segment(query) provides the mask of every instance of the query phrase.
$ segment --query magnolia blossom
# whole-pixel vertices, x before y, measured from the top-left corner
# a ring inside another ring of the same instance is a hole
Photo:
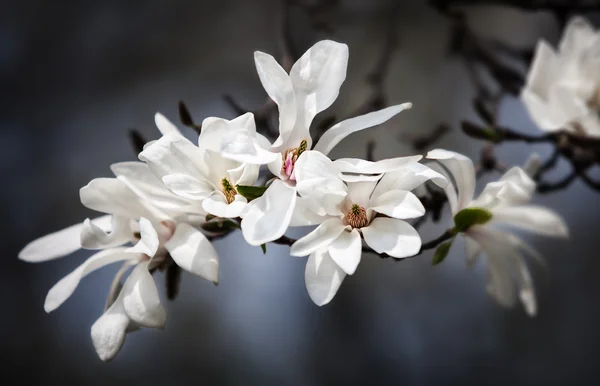
[[[277,178],[271,184],[264,195],[250,203],[241,223],[242,232],[247,242],[252,245],[259,245],[276,239],[283,235],[289,226],[296,202],[297,193],[296,184],[299,178],[298,165],[305,152],[312,149],[327,155],[334,146],[351,133],[381,124],[403,110],[411,107],[410,103],[402,104],[343,121],[331,127],[314,146],[309,130],[311,123],[316,115],[330,106],[338,96],[340,87],[345,79],[348,59],[348,46],[333,41],[325,40],[315,44],[293,65],[289,74],[282,68],[272,56],[261,52],[255,52],[255,62],[260,80],[270,98],[277,104],[279,111],[279,136],[272,145],[265,138],[256,136],[253,132],[241,130],[234,133],[222,144],[223,155],[241,162],[260,165],[264,163]]]
[[[533,283],[523,256],[523,251],[539,259],[539,254],[516,236],[496,227],[496,225],[504,225],[548,236],[568,237],[568,230],[566,224],[556,213],[547,208],[526,204],[531,200],[535,187],[535,182],[519,167],[510,168],[497,182],[488,183],[478,198],[474,200],[475,184],[475,171],[472,161],[463,155],[442,149],[429,151],[427,158],[436,160],[451,174],[449,181],[455,181],[445,188],[453,217],[466,208],[481,208],[491,215],[490,219],[471,226],[463,232],[466,240],[467,263],[471,266],[482,252],[487,256],[487,292],[503,306],[512,306],[519,298],[529,315],[535,315],[537,309]]]
[[[203,121],[197,147],[177,132],[167,133],[160,139],[146,146],[139,156],[174,194],[199,203],[205,212],[224,218],[235,218],[241,216],[247,206],[247,200],[237,192],[236,185],[253,185],[258,177],[259,165],[242,163],[223,157],[220,153],[221,144],[225,136],[232,132],[243,132],[253,136],[257,136],[254,118],[250,112],[230,121],[224,119],[211,117]],[[156,125],[173,126],[167,119],[160,115]]]
[[[331,301],[346,275],[353,275],[360,261],[362,253],[362,238],[375,252],[384,253],[396,258],[403,258],[417,254],[421,247],[421,239],[418,233],[410,224],[402,220],[420,217],[425,213],[425,209],[418,198],[410,191],[430,179],[444,186],[446,182],[443,176],[419,163],[421,156],[405,157],[375,162],[352,159],[343,159],[333,162],[320,152],[308,150],[298,162],[298,190],[300,194],[292,225],[309,225],[320,223],[317,228],[293,244],[290,253],[295,256],[309,255],[305,273],[305,281],[310,298],[318,305],[324,305]],[[323,203],[321,212],[317,203]]]
[[[600,35],[586,19],[579,17],[574,17],[569,21],[556,52],[547,42],[541,40],[537,45],[533,61],[527,77],[527,81],[521,97],[532,118],[541,129],[552,132],[563,129],[581,135],[600,136],[600,53]]]
[[[123,344],[126,332],[142,327],[163,327],[166,319],[154,282],[148,270],[154,268],[166,262],[167,253],[180,267],[213,282],[218,282],[218,257],[208,239],[196,228],[203,220],[203,216],[199,216],[195,203],[172,194],[150,171],[143,162],[124,162],[110,166],[117,178],[100,178],[93,180],[80,191],[81,202],[89,208],[109,215],[92,220],[86,219],[82,225],[75,225],[32,242],[20,252],[20,259],[31,262],[41,262],[67,255],[80,248],[99,250],[71,273],[57,283],[48,293],[44,306],[47,312],[53,311],[71,296],[82,278],[94,271],[107,265],[121,261],[125,263],[117,275],[106,313],[92,326],[92,339],[98,355],[104,360],[112,359],[118,352]],[[121,290],[117,284],[128,268],[135,267]],[[133,247],[121,247],[129,242],[134,243]]]

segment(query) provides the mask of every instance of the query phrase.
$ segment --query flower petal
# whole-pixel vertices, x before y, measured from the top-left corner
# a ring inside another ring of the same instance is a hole
[[[250,202],[244,215],[241,223],[241,227],[244,238],[250,245],[257,246],[280,238],[286,231],[290,223],[294,209],[296,200],[296,189],[280,180],[275,180],[268,188],[262,196]]]
[[[97,354],[102,361],[109,361],[116,356],[124,344],[126,333],[132,323],[126,313],[123,304],[121,295],[112,305],[91,327],[91,336],[93,344]]]
[[[368,174],[379,174],[391,172],[409,164],[418,162],[423,157],[420,155],[414,155],[416,156],[398,157],[390,159],[386,159],[374,162],[360,159],[348,158],[344,158],[333,161],[334,165],[343,173]]]
[[[117,262],[136,258],[136,254],[127,253],[125,248],[120,247],[101,251],[93,255],[71,273],[62,279],[51,288],[46,297],[44,307],[45,311],[49,313],[57,308],[73,294],[81,279],[90,273],[109,264]]]
[[[259,134],[253,135],[243,130],[238,130],[225,137],[221,146],[221,156],[234,160],[238,162],[259,165],[269,164],[282,156],[277,152],[272,152],[266,149],[271,147],[269,143],[262,140]]]
[[[202,202],[203,209],[207,212],[218,217],[227,218],[236,218],[241,216],[244,212],[247,206],[247,199],[240,195],[235,195],[234,201],[228,204],[224,196],[219,191]]]
[[[385,173],[377,185],[372,195],[372,200],[385,193],[392,190],[400,190],[411,191],[422,185],[425,182],[430,180],[439,186],[443,188],[448,185],[447,179],[441,174],[427,166],[420,163],[415,162],[406,165],[397,170]]]
[[[39,262],[47,261],[68,255],[76,251],[81,248],[80,237],[82,230],[82,224],[76,224],[62,230],[46,235],[31,242],[20,251],[18,256],[20,260],[34,263]],[[93,220],[96,225],[104,227],[110,226],[110,216],[101,216]]]
[[[106,220],[100,223],[96,219],[92,220],[88,219],[85,220],[81,229],[80,238],[81,247],[85,249],[103,249],[110,248],[122,245],[130,241],[132,234],[130,227],[130,219],[120,216],[109,216],[101,217]]]
[[[332,218],[325,221],[312,231],[305,236],[299,239],[291,246],[290,255],[295,256],[305,256],[310,254],[317,250],[317,249],[326,248],[337,238],[343,233],[346,227],[339,218]]]
[[[371,200],[369,208],[377,212],[392,217],[400,219],[404,219],[422,217],[425,213],[425,208],[417,196],[409,191],[397,190],[391,190]]]
[[[164,328],[166,321],[166,313],[160,301],[159,295],[154,280],[148,270],[148,261],[137,265],[128,278],[125,283],[122,290],[123,298],[123,304],[125,311],[131,320],[142,327],[157,328]]]
[[[365,208],[369,208],[369,201],[375,187],[378,181],[358,181],[356,182],[347,182],[348,190],[348,197],[352,204],[357,204]]]
[[[207,182],[185,174],[173,174],[164,176],[162,180],[166,187],[175,194],[192,200],[202,200],[210,196],[215,189],[212,185]]]
[[[169,252],[174,261],[179,267],[214,283],[218,283],[219,277],[219,262],[217,253],[213,246],[203,233],[189,225],[184,223],[179,223],[172,237],[165,243],[165,247]]]
[[[540,206],[526,205],[527,206],[502,207],[492,211],[493,215],[490,223],[503,223],[521,229],[548,236],[563,237],[568,237],[569,233],[568,228],[563,219],[555,212],[549,209]]]
[[[421,239],[417,231],[411,225],[404,221],[396,219],[379,217],[373,220],[370,225],[361,229],[363,235],[366,243],[374,250],[379,253],[385,253],[393,257],[402,258],[414,255],[418,253],[421,247]]]
[[[580,16],[575,16],[570,19],[565,29],[559,45],[559,50],[561,55],[570,56],[575,56],[591,46],[591,45],[597,41],[598,37],[592,24],[586,19]]]
[[[305,274],[305,282],[309,296],[314,303],[319,306],[325,305],[333,299],[346,275],[342,269],[332,260],[326,249],[312,253],[309,257],[306,265]]]
[[[279,111],[279,130],[281,138],[284,139],[290,135],[296,121],[296,99],[293,85],[289,75],[285,71],[272,56],[256,50],[254,57],[257,71],[262,84],[269,97],[277,104]]]
[[[412,103],[406,103],[397,105],[356,117],[345,120],[333,126],[322,135],[318,142],[314,147],[314,150],[319,151],[326,155],[342,140],[352,133],[378,125],[383,123],[402,111],[411,108]]]
[[[141,239],[132,247],[127,249],[126,252],[144,254],[152,258],[156,253],[159,247],[160,242],[157,231],[149,220],[145,218],[141,218],[139,222]]]
[[[445,167],[449,170],[456,184],[456,189],[458,192],[458,199],[457,206],[452,208],[452,213],[454,214],[463,209],[473,200],[475,189],[475,171],[472,161],[467,157],[458,153],[441,149],[435,149],[427,153],[427,158],[437,160]]]
[[[348,58],[348,46],[329,40],[323,40],[315,44],[300,57],[292,67],[289,76],[296,94],[296,101],[298,108],[297,127],[309,128],[314,117],[320,112],[331,106],[339,94],[339,90],[346,77]]]
[[[182,135],[179,129],[169,120],[162,114],[157,112],[155,115],[155,123],[157,127],[163,136],[164,135],[171,134]]]
[[[534,58],[527,75],[526,88],[529,92],[535,94],[539,99],[547,101],[549,92],[551,86],[556,80],[558,71],[560,71],[560,63],[554,50],[548,43],[541,39],[537,44],[535,49]]]
[[[173,174],[185,174],[197,177],[205,176],[209,173],[205,164],[204,166],[204,152],[184,137],[171,133],[162,137],[158,140],[147,146],[145,146],[143,151],[138,156],[141,161],[145,162],[153,173],[159,178]]]
[[[466,260],[467,266],[472,267],[474,266],[482,250],[480,245],[473,238],[469,237],[465,237]]]
[[[349,232],[345,231],[340,234],[329,247],[328,251],[332,259],[346,274],[351,275],[356,271],[356,269],[360,262],[362,253],[362,242],[358,230],[353,229]]]
[[[320,224],[329,218],[331,218],[327,215],[320,215],[312,210],[313,206],[311,201],[302,197],[297,197],[295,206],[294,210],[290,224],[291,227],[304,226],[316,225]]]

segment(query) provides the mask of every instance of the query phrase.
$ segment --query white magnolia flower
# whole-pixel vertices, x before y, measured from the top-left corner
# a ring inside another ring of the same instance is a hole
[[[100,359],[108,360],[115,356],[122,346],[126,332],[139,327],[163,327],[166,319],[157,291],[148,269],[164,263],[168,253],[180,267],[213,282],[218,282],[218,257],[208,239],[195,227],[203,221],[203,216],[195,215],[198,211],[193,202],[174,195],[153,175],[145,164],[140,162],[124,162],[110,166],[117,178],[101,178],[93,180],[80,191],[81,202],[88,208],[110,214],[93,220],[87,219],[80,225],[75,225],[32,242],[21,251],[18,258],[30,262],[41,262],[64,256],[80,248],[100,250],[54,286],[47,295],[44,306],[47,312],[53,311],[71,296],[82,278],[92,272],[109,264],[124,261],[124,266],[115,279],[118,284],[127,267],[136,266],[107,312],[92,326],[92,339]],[[130,242],[136,244],[129,248],[120,246]]]
[[[411,107],[410,103],[394,106],[340,122],[329,129],[314,146],[309,131],[310,126],[315,116],[330,106],[338,96],[340,87],[345,79],[348,57],[348,47],[344,44],[327,40],[316,43],[293,65],[289,74],[270,55],[260,52],[255,52],[255,62],[261,82],[270,98],[277,104],[279,111],[279,138],[272,144],[248,131],[239,131],[233,134],[222,144],[223,155],[237,161],[259,165],[267,164],[270,170],[277,178],[269,187],[263,196],[251,202],[241,224],[243,234],[247,242],[252,245],[259,245],[276,239],[283,235],[287,229],[293,213],[296,201],[297,164],[305,151],[312,149],[327,154],[343,139],[351,133],[381,124],[403,110]]]
[[[474,200],[475,184],[475,171],[472,161],[463,155],[442,149],[429,151],[427,158],[437,160],[452,176],[447,179],[456,182],[448,184],[445,189],[453,216],[466,208],[481,208],[491,215],[490,219],[480,225],[472,225],[465,232],[467,263],[471,266],[482,251],[487,257],[487,267],[488,277],[487,292],[503,306],[513,306],[519,297],[529,315],[535,315],[537,309],[533,283],[522,253],[526,252],[536,258],[541,259],[538,253],[516,236],[496,227],[496,225],[504,225],[544,235],[558,237],[568,237],[568,230],[566,224],[555,212],[543,207],[526,204],[530,201],[535,190],[535,183],[520,167],[514,167],[509,170],[496,182],[488,183],[478,198]]]
[[[547,42],[541,40],[537,45],[534,57],[521,98],[525,104],[532,118],[541,129],[549,132],[564,129],[579,135],[600,136],[600,35],[585,18],[575,17],[569,21],[559,45],[557,53]]]
[[[204,120],[202,124],[202,128],[197,147],[178,133],[168,133],[158,140],[146,146],[139,156],[173,193],[184,198],[198,202],[206,212],[219,217],[228,218],[240,217],[246,208],[247,200],[235,190],[237,185],[253,185],[258,177],[259,165],[242,163],[223,157],[220,153],[220,148],[224,137],[235,131],[243,132],[253,136],[260,136],[256,131],[253,114],[248,113],[230,121],[224,119],[211,117]],[[161,125],[173,125],[163,116],[160,121]]]
[[[310,298],[318,305],[324,305],[331,301],[346,275],[353,275],[360,261],[362,253],[362,238],[375,252],[384,253],[396,258],[403,258],[417,254],[421,247],[421,239],[418,233],[410,224],[402,220],[420,217],[426,212],[419,199],[410,191],[431,178],[437,183],[445,185],[445,177],[418,162],[421,156],[397,158],[378,162],[372,162],[355,159],[343,159],[333,162],[320,152],[308,150],[298,162],[298,191],[300,192],[292,225],[309,225],[320,223],[317,228],[293,244],[290,253],[295,256],[309,255],[305,273],[305,281]],[[313,208],[318,208],[318,202],[322,202],[327,212],[323,215],[314,212]]]

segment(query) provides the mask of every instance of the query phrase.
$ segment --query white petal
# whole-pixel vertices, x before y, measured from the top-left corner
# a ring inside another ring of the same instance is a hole
[[[177,265],[183,269],[201,277],[214,283],[218,283],[219,277],[219,262],[217,253],[213,246],[203,233],[187,224],[183,223],[177,225],[175,232],[169,241],[164,244],[166,248]]]
[[[297,197],[295,206],[291,221],[290,222],[290,227],[316,225],[320,224],[329,218],[331,218],[327,215],[320,215],[311,209],[313,206],[312,201],[301,197]]]
[[[421,247],[421,239],[417,231],[411,225],[404,221],[396,219],[379,217],[373,220],[370,225],[361,229],[363,235],[366,243],[374,250],[379,253],[385,253],[393,257],[402,258],[414,255],[418,253]]]
[[[394,171],[409,164],[418,162],[423,157],[420,155],[414,155],[416,156],[400,157],[386,159],[374,162],[361,159],[349,158],[344,158],[333,161],[334,165],[343,173],[381,174]]]
[[[544,99],[525,87],[520,94],[520,98],[527,110],[531,118],[540,129],[550,132],[561,130],[567,122],[565,117],[560,110],[559,110],[548,101]]]
[[[465,237],[466,260],[467,266],[470,267],[474,266],[482,250],[480,245],[473,238],[469,237]]]
[[[395,171],[385,173],[379,182],[373,193],[372,198],[373,199],[391,190],[402,190],[411,191],[422,185],[425,182],[430,180],[439,186],[443,188],[448,185],[448,181],[443,175],[424,165],[416,162],[406,165]]]
[[[227,218],[233,218],[240,217],[245,211],[247,204],[247,199],[240,195],[235,195],[234,201],[228,204],[224,196],[219,192],[202,201],[202,208],[207,212],[218,217]]]
[[[233,185],[240,185],[251,186],[255,184],[258,178],[260,169],[260,165],[246,164],[241,164],[237,168],[228,170],[228,174],[230,180]]]
[[[472,201],[475,190],[475,171],[472,161],[467,157],[461,154],[446,150],[440,149],[435,149],[427,153],[427,158],[437,160],[449,170],[456,184],[456,188],[458,192],[458,198],[457,207],[453,208],[452,209],[453,214],[465,208]]]
[[[121,295],[113,304],[91,327],[91,335],[93,344],[97,354],[102,361],[108,361],[114,358],[118,353],[124,344],[126,333],[131,324],[131,322],[124,309]]]
[[[321,248],[327,248],[346,229],[346,227],[339,218],[332,218],[325,221],[314,230],[298,240],[291,246],[290,255],[295,256],[306,256]]]
[[[277,104],[279,111],[279,129],[280,135],[283,139],[288,137],[292,130],[296,121],[296,99],[294,89],[290,77],[271,55],[257,51],[254,56],[257,71],[262,84],[270,98]]]
[[[340,234],[328,248],[329,253],[332,259],[346,274],[351,275],[356,271],[356,269],[360,262],[362,253],[362,244],[360,235],[357,229],[353,229],[351,232],[345,231]]]
[[[568,56],[574,56],[588,48],[592,44],[597,41],[597,34],[592,24],[586,19],[580,16],[575,16],[570,19],[565,29],[559,45],[559,50],[561,54]]]
[[[204,156],[201,150],[183,136],[174,134],[168,134],[155,141],[150,145],[145,147],[143,151],[139,154],[139,159],[145,162],[153,173],[160,178],[172,174],[185,174],[198,177],[206,175],[208,171],[204,163]]]
[[[220,152],[223,142],[234,132],[241,131],[246,133],[251,136],[256,135],[256,130],[253,113],[248,112],[231,120],[227,120],[222,118],[210,117],[203,120],[202,125],[202,130],[198,140],[198,148],[201,150],[210,150],[214,152]]]
[[[536,206],[516,206],[514,207],[503,207],[492,211],[493,215],[491,222],[507,224],[517,228],[526,230],[543,235],[559,237],[568,237],[569,233],[568,228],[563,219],[555,212],[547,208]]]
[[[29,262],[42,262],[62,257],[72,253],[81,248],[80,240],[80,236],[82,228],[82,224],[76,224],[62,230],[46,235],[31,242],[19,252],[19,259]],[[110,218],[110,216],[103,216],[99,218],[105,220]]]
[[[214,190],[214,187],[206,181],[184,174],[173,174],[164,176],[162,180],[166,187],[175,194],[192,200],[202,200],[211,195]]]
[[[365,208],[369,208],[369,201],[377,182],[375,181],[359,181],[355,182],[347,182],[348,190],[348,198],[352,204],[357,204]]]
[[[148,270],[148,262],[138,264],[138,265],[132,272],[126,281],[122,290],[123,296],[123,305],[126,312],[130,319],[137,324],[144,327],[155,328],[164,328],[166,321],[166,313],[160,301],[159,295],[154,280]]]
[[[49,313],[57,308],[72,295],[82,278],[95,270],[116,262],[136,258],[135,254],[125,252],[126,248],[115,248],[101,251],[93,255],[71,273],[62,279],[51,288],[46,297],[44,307],[45,311]]]
[[[83,205],[89,208],[100,212],[107,213],[132,219],[137,219],[141,217],[147,217],[151,218],[157,214],[151,208],[122,181],[115,178],[98,178],[93,180],[84,187],[80,189],[80,198]]]
[[[308,259],[305,271],[305,282],[309,296],[314,303],[319,306],[325,305],[333,299],[346,275],[342,269],[332,260],[327,250],[320,250],[311,254]]]
[[[141,218],[139,222],[141,238],[136,245],[126,250],[127,252],[144,254],[152,258],[156,253],[159,247],[160,242],[157,231],[149,220],[145,218]]]
[[[179,129],[169,120],[162,114],[157,112],[155,115],[155,123],[157,127],[163,136],[164,135],[171,134],[182,135]]]
[[[295,165],[296,187],[301,196],[311,201],[315,206],[312,210],[322,215],[326,213],[332,215],[340,214],[342,203],[347,194],[347,189],[345,183],[341,180],[339,171],[328,157],[321,153],[316,151],[305,151],[298,159]]]
[[[547,42],[540,40],[537,44],[533,60],[527,76],[526,88],[529,92],[534,94],[542,100],[547,100],[550,88],[557,79],[558,73],[560,70],[560,63],[554,50]]]
[[[223,141],[221,145],[221,154],[225,157],[234,160],[238,162],[259,165],[269,164],[282,156],[278,153],[269,151],[270,144],[263,142],[258,134],[254,136],[248,132],[243,130],[238,130],[229,134]]]
[[[371,200],[369,208],[377,212],[392,217],[400,219],[404,219],[420,217],[425,214],[425,209],[418,197],[409,191],[397,190],[393,190],[382,194]]]
[[[412,103],[406,103],[397,105],[356,117],[345,120],[333,126],[325,132],[314,147],[314,150],[327,154],[342,140],[352,133],[378,125],[383,123],[402,111],[411,107]]]
[[[297,126],[308,128],[316,115],[330,106],[338,96],[340,87],[345,80],[348,60],[348,49],[347,45],[328,40],[319,41],[303,54],[293,66],[290,72],[290,78],[296,93],[296,101],[298,108]]]
[[[81,247],[85,249],[103,249],[110,248],[122,245],[130,241],[132,234],[130,227],[130,219],[120,216],[109,216],[102,216],[103,222],[98,222],[96,218],[95,220],[86,219],[83,224],[80,235],[80,239]]]

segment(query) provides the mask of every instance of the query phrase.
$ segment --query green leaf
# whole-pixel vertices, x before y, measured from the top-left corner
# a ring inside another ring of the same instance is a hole
[[[263,252],[263,254],[266,254],[266,243],[265,245],[264,243],[260,245],[261,248]]]
[[[433,256],[432,263],[432,265],[436,265],[439,264],[445,259],[449,252],[451,246],[454,240],[454,238],[452,238],[452,239],[439,245],[436,250]]]
[[[263,186],[251,186],[237,185],[236,188],[238,193],[243,196],[249,201],[250,201],[262,196],[267,189],[269,187]]]
[[[458,212],[454,217],[454,221],[457,232],[464,232],[473,225],[479,225],[487,223],[492,217],[492,213],[485,209],[481,208],[472,207],[470,208],[466,208]]]

